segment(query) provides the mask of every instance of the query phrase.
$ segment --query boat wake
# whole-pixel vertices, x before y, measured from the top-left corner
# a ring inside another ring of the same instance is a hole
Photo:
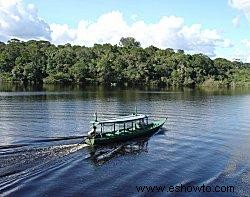
[[[34,179],[39,179],[39,177],[45,176],[49,172],[53,172],[59,169],[65,170],[74,163],[84,160],[95,166],[100,166],[115,158],[131,154],[138,154],[148,151],[148,138],[129,142],[109,145],[110,146],[95,147],[91,147],[83,143],[57,144],[53,143],[53,145],[46,143],[41,143],[42,140],[37,140],[37,143],[12,145],[1,146],[0,155],[0,190],[2,194],[7,195],[18,189],[20,185],[24,185]],[[52,138],[49,142],[54,142]]]
[[[129,141],[125,143],[121,143],[115,144],[108,146],[109,145],[96,148],[90,149],[90,156],[89,158],[92,164],[96,165],[94,166],[98,166],[102,165],[111,160],[118,157],[131,154],[139,154],[143,152],[147,152],[148,150],[148,138],[144,138],[146,139],[141,139],[137,140]]]
[[[31,141],[32,143],[45,142],[51,142],[60,141],[73,140],[78,139],[82,139],[87,136],[68,136],[66,137],[56,137],[44,138],[36,140]]]
[[[24,144],[3,146],[0,147],[1,150],[0,155],[0,190],[3,191],[9,187],[14,181],[19,180],[23,178],[48,168],[46,166],[55,166],[59,165],[60,161],[64,160],[64,162],[67,162],[67,159],[63,159],[72,154],[83,149],[89,145],[81,143],[55,145],[39,147],[35,147],[33,142],[32,147],[28,144]]]

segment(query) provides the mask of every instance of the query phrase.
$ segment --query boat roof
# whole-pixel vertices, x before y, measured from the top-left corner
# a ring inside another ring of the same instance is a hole
[[[93,121],[90,123],[94,124],[93,123],[97,125],[100,124],[116,123],[130,122],[146,118],[147,116],[143,114],[139,114],[135,115],[122,116],[114,118],[98,121]]]

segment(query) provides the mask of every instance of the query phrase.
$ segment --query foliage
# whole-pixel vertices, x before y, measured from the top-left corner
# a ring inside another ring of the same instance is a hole
[[[227,86],[244,85],[250,83],[250,68],[249,64],[236,61],[232,62],[222,58],[217,58],[212,60],[207,56],[203,54],[195,54],[193,55],[187,54],[182,50],[175,51],[169,48],[163,50],[153,46],[142,48],[139,42],[131,37],[127,38],[121,38],[119,46],[108,44],[96,44],[92,47],[78,46],[72,46],[69,44],[56,46],[47,41],[38,41],[32,40],[25,42],[15,39],[10,40],[6,44],[0,41],[0,81],[14,81],[27,84],[28,83],[40,84],[45,83],[84,83],[115,84],[122,85],[126,84],[133,85],[148,85],[150,84],[162,86],[185,86],[189,87],[202,86]]]

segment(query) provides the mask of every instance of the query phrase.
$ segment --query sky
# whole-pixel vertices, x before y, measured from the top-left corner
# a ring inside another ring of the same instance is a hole
[[[182,49],[188,54],[203,53],[212,58],[223,57],[231,60],[235,59],[239,59],[244,62],[250,62],[250,0],[209,0],[205,1],[197,0],[88,0],[0,0],[0,41],[5,42],[10,39],[15,38],[26,41],[32,39],[41,40],[47,40],[56,45],[70,43],[73,45],[79,45],[92,46],[96,43],[103,44],[105,43],[118,44],[121,37],[133,37],[140,42],[142,47],[153,45],[159,48],[166,49],[164,48]]]

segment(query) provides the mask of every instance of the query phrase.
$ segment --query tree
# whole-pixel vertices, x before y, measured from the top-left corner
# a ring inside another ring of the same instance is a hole
[[[136,41],[135,38],[131,37],[125,37],[127,38],[122,37],[120,40],[120,46],[128,48],[140,47],[140,42]]]
[[[47,41],[42,41],[30,40],[25,42],[15,39],[13,39],[5,43],[0,42],[0,81],[14,81],[27,84],[44,83],[92,83],[107,84],[116,83],[121,85],[125,84],[138,85],[147,85],[151,84],[165,86],[186,86],[191,87],[203,85],[210,85],[218,84],[227,86],[238,84],[249,84],[250,64],[237,61],[232,62],[223,58],[217,58],[213,61],[207,56],[203,54],[186,55],[182,49],[175,52],[172,48],[160,49],[154,46],[150,46],[144,49],[140,47],[140,43],[130,36],[126,38],[121,38],[120,45],[103,44],[96,44],[92,47],[78,46],[74,46],[70,44],[56,46]]]

